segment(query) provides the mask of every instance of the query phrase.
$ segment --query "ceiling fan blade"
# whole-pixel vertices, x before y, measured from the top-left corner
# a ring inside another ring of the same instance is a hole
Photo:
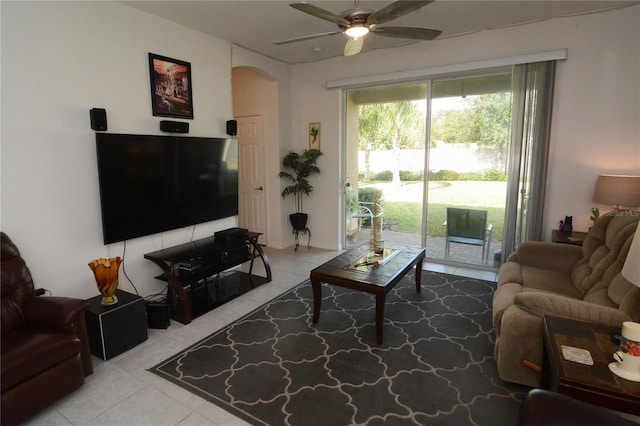
[[[310,35],[295,38],[274,42],[272,43],[275,45],[280,45],[297,42],[313,39],[337,34],[342,34],[342,31],[332,31],[334,32],[329,32]]]
[[[367,22],[369,25],[378,24],[390,21],[411,12],[421,8],[433,2],[433,0],[429,1],[397,1],[375,12],[368,17]]]
[[[339,25],[347,26],[351,23],[344,18],[331,12],[304,2],[300,3],[294,3],[289,6],[298,10],[316,17]]]
[[[350,56],[358,54],[362,50],[364,38],[362,37],[355,38],[351,38],[346,42],[344,50],[344,56]]]
[[[423,28],[409,27],[376,27],[372,32],[379,35],[390,37],[424,40],[432,40],[438,37],[443,31]]]

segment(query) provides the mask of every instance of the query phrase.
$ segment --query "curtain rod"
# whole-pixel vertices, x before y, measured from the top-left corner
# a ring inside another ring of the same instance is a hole
[[[326,85],[326,89],[345,88],[375,83],[379,83],[403,80],[408,80],[442,74],[508,66],[553,60],[561,60],[566,59],[568,53],[567,49],[555,50],[515,56],[447,65],[410,70],[379,74],[375,75],[327,81]]]

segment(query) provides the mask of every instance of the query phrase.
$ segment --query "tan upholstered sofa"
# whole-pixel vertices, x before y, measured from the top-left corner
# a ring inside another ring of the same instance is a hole
[[[640,321],[640,290],[622,276],[621,271],[640,218],[640,211],[620,211],[603,216],[591,229],[581,247],[572,245],[541,242],[524,242],[499,269],[497,287],[493,300],[493,325],[496,336],[495,355],[499,375],[503,380],[536,387],[540,385],[540,373],[522,363],[526,360],[541,367],[543,359],[543,333],[542,316],[546,314],[577,319],[595,323],[620,326],[624,320]]]

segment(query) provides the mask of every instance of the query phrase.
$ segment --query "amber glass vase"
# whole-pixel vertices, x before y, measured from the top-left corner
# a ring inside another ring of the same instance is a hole
[[[99,290],[102,296],[102,305],[109,306],[117,303],[118,300],[115,294],[118,287],[118,279],[119,267],[122,262],[121,257],[114,257],[112,258],[101,258],[92,260],[88,264],[93,272]]]

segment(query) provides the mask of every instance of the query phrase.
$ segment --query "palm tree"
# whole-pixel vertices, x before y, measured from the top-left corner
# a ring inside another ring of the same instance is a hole
[[[425,116],[412,101],[399,101],[397,102],[371,104],[361,106],[359,127],[360,133],[360,149],[365,151],[365,160],[367,156],[367,151],[373,149],[391,149],[393,154],[392,172],[394,185],[400,185],[400,148],[423,148],[425,135]]]

